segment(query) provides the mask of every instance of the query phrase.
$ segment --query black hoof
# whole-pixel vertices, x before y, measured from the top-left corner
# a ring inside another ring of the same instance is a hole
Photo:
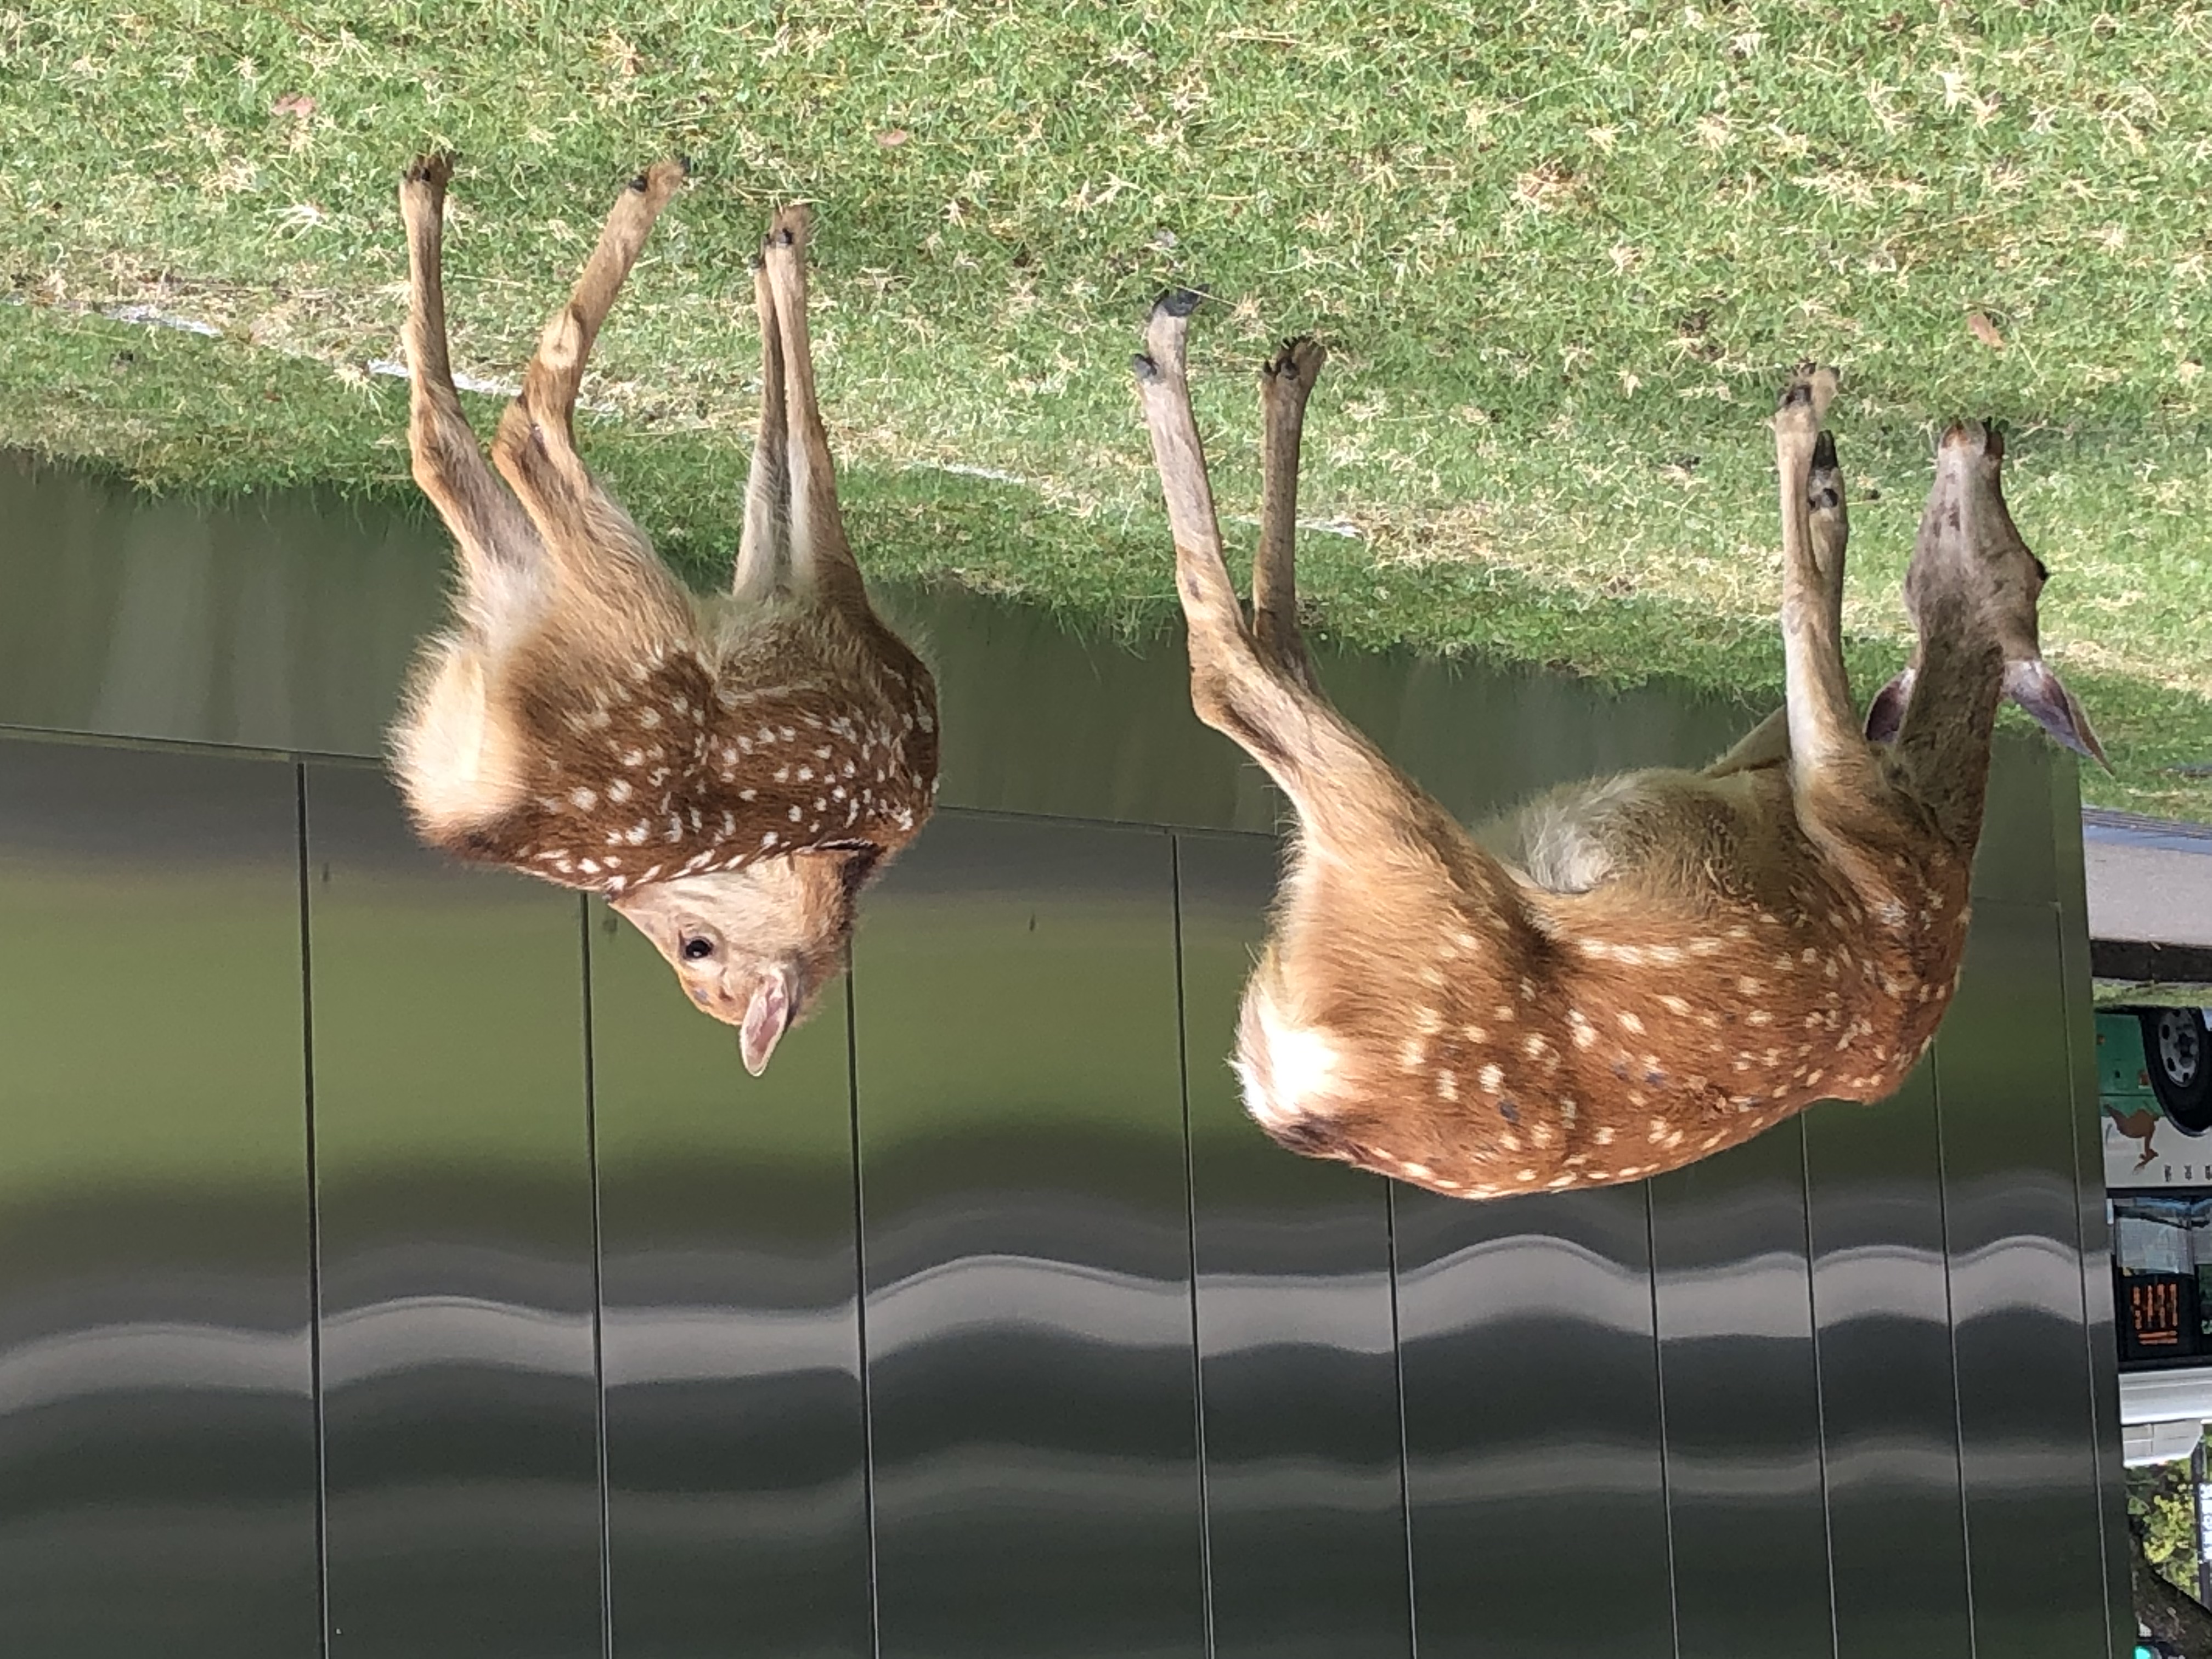
[[[1317,375],[1323,355],[1322,349],[1310,335],[1287,338],[1282,342],[1274,356],[1263,366],[1262,373],[1269,376],[1303,383]]]
[[[449,182],[453,158],[450,153],[438,152],[417,155],[404,173],[404,181],[410,183],[425,183],[441,186]]]
[[[1834,470],[1838,465],[1835,441],[1832,433],[1824,428],[1817,436],[1812,461],[1814,471]]]
[[[1164,292],[1155,302],[1154,312],[1178,318],[1188,318],[1197,309],[1202,298],[1195,290],[1183,288]]]

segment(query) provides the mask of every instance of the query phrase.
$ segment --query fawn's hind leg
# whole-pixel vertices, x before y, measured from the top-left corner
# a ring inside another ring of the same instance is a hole
[[[744,524],[732,590],[741,598],[764,599],[785,580],[788,563],[792,504],[786,381],[780,330],[769,279],[763,260],[755,266],[756,303],[762,340],[762,405],[749,477]]]
[[[1295,536],[1298,473],[1304,410],[1326,354],[1310,337],[1288,341],[1262,368],[1262,493],[1260,538],[1254,567],[1252,629],[1261,653],[1308,690],[1318,690],[1318,683],[1297,623],[1295,574]]]
[[[764,246],[763,258],[780,337],[787,391],[790,569],[794,586],[813,588],[831,602],[866,608],[865,588],[848,540],[836,497],[834,465],[817,398],[808,324],[805,260],[810,224],[805,208],[791,204],[776,211]]]
[[[599,487],[575,450],[572,416],[586,362],[604,320],[659,214],[686,175],[684,162],[660,161],[632,180],[616,204],[567,304],[549,322],[526,372],[523,390],[501,417],[492,456],[542,533],[563,593],[596,602],[602,613],[641,626],[644,634],[659,638],[687,627],[690,612],[685,597],[627,514]]]
[[[520,504],[495,477],[460,406],[452,377],[442,286],[442,206],[452,169],[449,157],[434,155],[416,158],[402,178],[400,204],[410,255],[410,307],[404,338],[410,374],[409,433],[413,477],[451,531],[462,557],[470,602],[478,612],[500,611],[497,590],[534,575],[544,551],[539,538]]]
[[[1403,777],[1319,692],[1262,647],[1247,623],[1226,567],[1202,449],[1188,400],[1185,340],[1195,295],[1178,292],[1156,304],[1146,332],[1147,351],[1133,363],[1176,545],[1176,587],[1186,619],[1194,707],[1200,720],[1244,747],[1291,799],[1309,839],[1358,854],[1376,846],[1378,836],[1395,845],[1408,823],[1473,851],[1462,831]],[[1292,423],[1270,423],[1270,446],[1296,434]],[[1317,356],[1293,377],[1310,389]],[[1279,535],[1272,544],[1286,553]]]
[[[1288,578],[1289,491],[1278,490],[1261,556],[1279,630],[1268,649],[1247,624],[1224,561],[1215,509],[1188,392],[1185,343],[1194,296],[1178,293],[1155,306],[1135,371],[1175,543],[1177,591],[1186,620],[1194,712],[1252,755],[1290,799],[1298,823],[1271,940],[1243,998],[1237,1062],[1249,1110],[1278,1140],[1310,1155],[1352,1158],[1360,1142],[1340,1090],[1363,1051],[1372,1052],[1378,1009],[1432,1010],[1440,951],[1462,951],[1462,973],[1479,973],[1527,945],[1534,923],[1511,875],[1435,802],[1413,786],[1286,660],[1283,643],[1297,639]],[[1297,436],[1296,407],[1270,402],[1267,440],[1270,481],[1285,483]],[[1291,353],[1287,383],[1268,392],[1302,403],[1319,356]]]

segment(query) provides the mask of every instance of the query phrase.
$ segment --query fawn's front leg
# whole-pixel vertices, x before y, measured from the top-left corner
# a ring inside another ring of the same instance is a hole
[[[687,174],[685,163],[669,160],[633,179],[612,210],[567,304],[548,323],[525,374],[523,391],[504,413],[493,444],[493,459],[543,535],[560,587],[657,639],[684,629],[690,618],[688,601],[628,514],[593,480],[574,445],[573,413],[588,353],[657,216]]]
[[[1849,532],[1843,478],[1832,433],[1820,431],[1813,452],[1806,495],[1809,542],[1818,580],[1819,622],[1828,635],[1840,642],[1843,579]],[[1703,776],[1716,778],[1786,762],[1791,754],[1788,707],[1786,702],[1704,771]]]
[[[1310,337],[1288,341],[1262,368],[1262,491],[1260,538],[1254,567],[1252,629],[1261,653],[1301,685],[1317,692],[1319,684],[1297,623],[1295,574],[1295,537],[1298,474],[1304,410],[1325,356],[1322,347]]]
[[[1782,612],[1790,784],[1800,826],[1832,855],[1850,861],[1857,856],[1839,836],[1840,825],[1883,790],[1881,769],[1854,716],[1840,643],[1840,588],[1845,532],[1839,477],[1832,503],[1820,502],[1820,512],[1835,515],[1816,533],[1814,480],[1823,416],[1837,386],[1833,370],[1802,364],[1783,394],[1774,422],[1784,542]]]
[[[452,170],[450,157],[432,154],[417,158],[403,175],[399,201],[410,255],[410,308],[404,338],[410,372],[410,444],[414,478],[444,520],[462,556],[470,592],[479,600],[501,565],[527,571],[543,555],[543,544],[518,502],[495,477],[459,404],[452,377],[442,286],[442,207]]]

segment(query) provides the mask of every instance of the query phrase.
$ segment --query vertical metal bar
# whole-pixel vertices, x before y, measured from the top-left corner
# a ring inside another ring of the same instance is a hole
[[[615,1650],[658,1659],[860,1658],[872,1650],[866,1340],[860,1303],[850,982],[825,986],[812,1016],[785,1036],[762,1078],[744,1072],[734,1032],[695,1008],[653,945],[604,903],[594,901],[591,951],[595,1118],[601,1235],[606,1458]]]
[[[1181,833],[1176,837],[1192,1224],[1193,1331],[1202,1389],[1202,1459],[1214,1646],[1221,1659],[1404,1659],[1412,1642],[1405,1516],[1403,1437],[1390,1275],[1389,1185],[1373,1176],[1293,1155],[1270,1141],[1248,1117],[1229,1059],[1243,990],[1277,878],[1279,850],[1270,838]]]
[[[295,800],[299,934],[301,975],[302,1089],[307,1226],[308,1320],[315,1462],[315,1535],[319,1655],[329,1659],[331,1636],[328,1540],[328,1495],[323,1384],[321,1250],[315,1133],[312,895],[310,878],[308,801],[305,766],[295,762],[291,769]]]
[[[1802,1118],[1779,1125],[1749,1143],[1650,1182],[1653,1273],[1674,1595],[1680,1651],[1692,1656],[1757,1651],[1773,1659],[1832,1659],[1834,1642],[1807,1238]]]
[[[1812,1297],[1820,1406],[1822,1464],[1836,1649],[1840,1659],[1965,1659],[1972,1645],[1952,1330],[1944,1245],[1941,1158],[1931,1065],[1924,1062],[1891,1099],[1874,1106],[1824,1102],[1803,1116]]]
[[[582,995],[579,1010],[585,1091],[586,1141],[591,1206],[592,1339],[595,1411],[594,1430],[599,1508],[599,1557],[602,1659],[613,1659],[615,1639],[610,1480],[609,1476],[605,1274],[596,1096],[591,908],[580,895],[575,905]]]
[[[266,1659],[318,1651],[321,1627],[312,1233],[304,1097],[298,778],[289,761],[0,738],[0,1653],[162,1653],[188,1659]]]
[[[1169,836],[1172,901],[1178,1072],[1182,1115],[1184,1195],[1188,1245],[1191,1369],[1200,1520],[1202,1627],[1206,1659],[1214,1659],[1217,1645],[1212,1514],[1209,1496],[1204,1353],[1201,1334],[1198,1196],[1191,1113],[1189,1009],[1185,955],[1182,836]]]
[[[1389,1247],[1393,1382],[1396,1419],[1399,1496],[1407,1583],[1408,1649],[1409,1659],[1419,1659],[1421,1648],[1419,1585],[1415,1566],[1414,1536],[1409,1486],[1410,1460],[1407,1450],[1402,1324],[1399,1290],[1400,1278],[1396,1182],[1384,1183],[1386,1223],[1389,1231]]]
[[[386,779],[366,767],[308,765],[310,855],[320,872],[313,920],[317,1132],[325,1311],[323,1348],[332,1644],[353,1659],[404,1659],[458,1645],[515,1659],[601,1659],[605,1644],[591,1161],[575,896],[507,873],[465,869],[421,848]]]
[[[1471,1203],[1408,1189],[1396,1194],[1408,1476],[1425,1650],[1468,1659],[1655,1659],[1675,1652],[1650,1282],[1649,1211],[1641,1186]],[[1606,1540],[1606,1594],[1589,1595],[1580,1558],[1589,1540]]]
[[[1965,977],[1937,1041],[1964,1473],[1977,1640],[1984,1652],[2096,1651],[2109,1642],[2100,1498],[2085,1327],[2072,1091],[2067,1072],[2057,919],[2051,905],[1982,899],[1975,907]]]
[[[879,1659],[882,1651],[880,1595],[878,1571],[878,1511],[873,1423],[870,1387],[867,1317],[866,1205],[860,1152],[860,1128],[858,1082],[858,971],[848,951],[848,998],[844,1026],[848,1102],[848,1119],[853,1190],[853,1297],[861,1407],[863,1502],[866,1528],[869,1656]]]
[[[1030,820],[990,819],[943,810],[873,890],[855,951],[866,994],[857,1021],[869,1301],[869,1369],[884,1654],[1004,1659],[1084,1652],[1200,1656],[1205,1639],[1188,1299],[1189,1251],[1175,1001],[1173,889],[1166,835]]]

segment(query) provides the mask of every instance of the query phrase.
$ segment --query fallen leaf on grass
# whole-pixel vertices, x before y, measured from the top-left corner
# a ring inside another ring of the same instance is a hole
[[[1969,313],[1966,321],[1968,331],[1980,342],[1993,349],[2001,350],[2004,349],[2005,343],[2002,336],[1994,324],[1982,312],[1975,311]]]

